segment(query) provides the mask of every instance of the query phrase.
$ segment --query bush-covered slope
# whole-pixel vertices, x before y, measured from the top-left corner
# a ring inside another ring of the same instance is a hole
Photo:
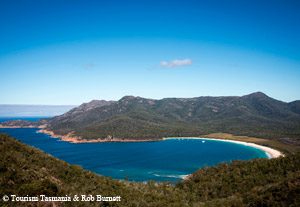
[[[121,195],[121,202],[104,203],[70,202],[55,203],[56,206],[155,206],[241,206],[300,206],[300,153],[285,157],[269,160],[265,159],[261,159],[249,161],[236,161],[231,164],[222,164],[215,167],[206,168],[196,172],[187,180],[179,183],[175,186],[167,184],[159,184],[152,182],[145,184],[113,180],[109,178],[97,175],[83,169],[78,166],[70,165],[64,162],[31,147],[25,145],[5,135],[0,135],[0,196],[14,194],[21,196],[45,194],[49,196],[58,196],[87,194],[109,196]],[[24,202],[20,203],[6,202],[1,201],[0,206],[52,206],[53,203],[36,203]]]
[[[186,98],[168,98],[159,100],[147,99],[139,97],[127,96],[115,102],[101,102],[102,104],[95,105],[95,101],[83,105],[61,116],[54,117],[48,121],[48,129],[53,131],[57,134],[64,135],[70,132],[75,132],[74,134],[86,139],[105,138],[109,136],[120,138],[161,138],[167,136],[197,136],[211,133],[220,132],[266,138],[299,137],[300,133],[300,115],[298,112],[298,102],[286,103],[271,98],[262,93],[258,92],[249,95],[238,97],[234,96],[230,97],[208,97]],[[82,110],[82,108],[87,108],[90,110]]]
[[[221,164],[216,167],[211,167],[197,171],[185,182],[178,184],[179,188],[186,192],[190,192],[190,202],[209,201],[209,203],[219,202],[225,199],[230,200],[251,206],[288,206],[296,203],[300,206],[300,156],[298,154],[280,158],[268,160],[266,159],[255,160],[246,162],[236,161],[230,164]]]
[[[0,196],[14,194],[20,196],[34,196],[42,194],[49,196],[57,196],[89,194],[93,195],[112,196],[121,195],[121,202],[103,203],[101,205],[122,206],[154,206],[162,201],[170,203],[175,202],[184,206],[183,202],[173,199],[183,199],[183,197],[175,192],[173,187],[157,187],[148,185],[123,182],[100,176],[88,171],[84,170],[80,166],[71,165],[33,148],[25,145],[5,135],[0,135]],[[100,204],[95,202],[93,203],[84,202],[80,203],[70,202],[56,203],[56,206],[99,206]],[[37,206],[45,203],[13,202],[3,202],[1,198],[1,205],[14,206]]]

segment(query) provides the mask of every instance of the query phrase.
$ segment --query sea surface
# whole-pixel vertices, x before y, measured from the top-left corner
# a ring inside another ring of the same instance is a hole
[[[19,120],[34,121],[32,122],[38,121],[42,119],[52,118],[48,116],[41,116],[39,117],[0,117],[0,123],[2,122],[15,120]]]
[[[53,138],[48,135],[37,133],[38,129],[18,128],[16,129],[0,129],[0,133],[6,133],[16,138],[22,142],[37,148],[69,163],[79,165],[96,173],[118,179],[126,179],[132,181],[146,181],[150,180],[176,182],[182,179],[184,176],[194,172],[198,169],[203,167],[216,165],[223,162],[230,162],[234,160],[247,160],[257,158],[267,158],[267,154],[264,151],[251,147],[233,143],[212,140],[188,139],[168,139],[163,141],[119,143],[85,143],[75,144],[62,141],[56,138]]]

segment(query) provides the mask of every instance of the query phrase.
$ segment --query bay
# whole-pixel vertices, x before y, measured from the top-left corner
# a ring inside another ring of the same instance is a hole
[[[208,166],[213,166],[223,162],[228,163],[234,160],[248,160],[256,158],[267,158],[267,154],[263,151],[255,148],[238,144],[207,139],[203,140],[195,139],[168,139],[163,141],[143,142],[101,143],[84,143],[76,144],[65,142],[41,133],[37,133],[38,129],[30,128],[13,128],[15,129],[1,128],[0,133],[8,134],[24,143],[35,147],[69,163],[79,165],[86,169],[101,175],[109,176],[116,179],[126,179],[132,181],[148,181],[150,180],[176,182],[180,180],[185,176],[194,172],[200,168]]]

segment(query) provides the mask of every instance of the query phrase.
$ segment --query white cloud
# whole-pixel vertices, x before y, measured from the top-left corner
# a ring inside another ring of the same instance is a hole
[[[176,60],[166,61],[161,61],[160,64],[161,67],[168,67],[170,68],[183,66],[190,65],[192,64],[192,60],[190,59],[174,59]]]

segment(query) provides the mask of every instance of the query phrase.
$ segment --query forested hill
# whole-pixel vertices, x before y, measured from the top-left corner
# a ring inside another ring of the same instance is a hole
[[[121,196],[121,202],[56,202],[55,205],[51,202],[46,203],[40,202],[5,202],[1,199],[0,204],[0,206],[110,206],[146,206],[156,207],[165,206],[184,207],[193,206],[300,206],[300,154],[291,154],[285,157],[268,160],[269,159],[260,159],[249,161],[241,161],[230,164],[222,164],[215,167],[206,168],[194,173],[188,180],[180,182],[175,186],[165,183],[160,183],[148,182],[147,184],[113,180],[82,169],[81,167],[72,165],[57,159],[38,150],[23,144],[5,135],[0,135],[0,193],[1,197],[5,195],[31,196],[35,196],[43,194],[47,196],[65,196],[84,195]]]
[[[57,134],[64,135],[70,132],[74,132],[78,136],[88,139],[101,138],[105,138],[109,136],[120,138],[131,138],[136,139],[147,138],[152,139],[173,136],[197,136],[211,133],[220,132],[267,138],[281,137],[300,138],[300,101],[295,101],[290,103],[286,103],[272,98],[260,92],[256,92],[245,96],[211,97],[181,98],[168,98],[157,100],[131,96],[126,96],[118,101],[93,101],[82,105],[60,116],[54,117],[48,121],[48,129],[53,131]]]

